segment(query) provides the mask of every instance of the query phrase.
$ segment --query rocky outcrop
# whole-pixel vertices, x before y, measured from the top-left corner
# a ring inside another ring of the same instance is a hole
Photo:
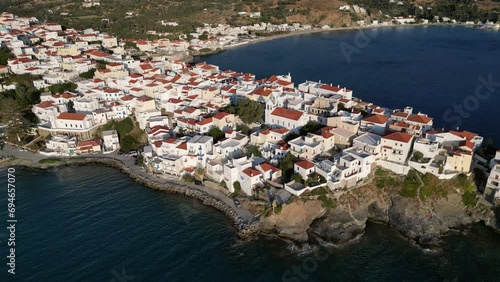
[[[359,237],[363,234],[368,221],[382,222],[397,230],[406,237],[426,248],[432,248],[439,245],[439,238],[453,229],[459,229],[476,222],[484,221],[486,225],[498,230],[499,226],[500,210],[496,212],[480,202],[475,208],[469,209],[463,205],[461,195],[457,192],[436,200],[429,200],[422,202],[415,198],[404,198],[397,193],[383,192],[373,187],[363,187],[357,189],[355,193],[344,194],[337,200],[335,208],[314,212],[308,209],[316,207],[320,202],[316,200],[310,200],[303,203],[295,202],[292,207],[284,206],[282,214],[262,219],[263,225],[269,228],[274,227],[273,231],[277,236],[293,240],[298,243],[304,243],[313,241],[338,245],[344,245]],[[286,224],[293,215],[292,224]],[[305,213],[296,212],[300,210]]]
[[[283,210],[278,214],[273,213],[268,217],[261,217],[261,232],[269,234],[275,234],[284,239],[291,240],[297,242],[307,242],[309,238],[307,231],[315,219],[322,217],[325,212],[325,210],[318,201],[304,201],[297,199],[293,202],[283,206]]]

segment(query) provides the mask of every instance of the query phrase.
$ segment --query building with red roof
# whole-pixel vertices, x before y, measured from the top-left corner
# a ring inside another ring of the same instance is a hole
[[[399,132],[395,132],[382,137],[381,141],[382,149],[381,159],[386,161],[393,162],[399,164],[406,164],[408,158],[411,152],[413,145],[414,137],[413,135]]]

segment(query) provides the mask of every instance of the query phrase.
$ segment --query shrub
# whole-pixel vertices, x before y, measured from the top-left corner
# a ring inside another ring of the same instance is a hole
[[[291,181],[292,180],[296,182],[303,182],[303,177],[299,174],[295,173],[297,174],[293,174],[291,177]]]
[[[236,195],[239,195],[241,192],[241,185],[239,181],[237,181],[233,182],[233,184],[234,192],[232,192]]]
[[[132,136],[128,135],[125,136],[120,138],[120,146],[122,151],[124,152],[128,152],[132,150],[137,149],[140,147],[140,143],[137,139]]]
[[[85,72],[79,74],[80,77],[86,79],[92,79],[94,76],[96,69],[90,69],[89,71]]]
[[[329,198],[325,195],[320,195],[318,198],[318,200],[320,200],[322,204],[322,207],[327,208],[334,208],[335,206],[335,205],[332,199]]]
[[[277,205],[274,209],[274,213],[277,214],[281,213],[282,209],[282,205]]]
[[[187,173],[183,175],[182,178],[183,181],[189,183],[194,183],[196,179],[190,174]]]
[[[39,163],[42,164],[51,164],[58,163],[62,160],[59,158],[49,158],[47,159],[43,159],[39,160]]]
[[[476,194],[474,191],[468,190],[462,195],[462,201],[465,206],[469,208],[473,208],[476,204]]]
[[[424,157],[423,153],[418,151],[414,151],[413,155],[411,160],[416,162],[420,162],[423,158]]]
[[[134,125],[132,119],[129,117],[128,117],[123,120],[117,123],[116,124],[116,129],[121,137],[124,136],[129,133],[133,129]]]

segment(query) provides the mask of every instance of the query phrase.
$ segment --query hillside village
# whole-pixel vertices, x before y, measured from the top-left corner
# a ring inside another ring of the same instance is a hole
[[[450,179],[462,173],[467,174],[486,161],[474,153],[483,143],[483,137],[468,130],[446,130],[434,128],[433,118],[410,107],[391,109],[354,97],[354,91],[344,86],[316,81],[294,82],[290,74],[258,78],[254,74],[222,69],[217,66],[204,63],[188,64],[178,60],[178,54],[186,51],[192,43],[183,40],[155,42],[155,48],[164,48],[167,54],[144,60],[134,59],[124,51],[125,41],[95,31],[89,32],[67,29],[63,31],[59,24],[33,24],[33,19],[16,17],[4,12],[0,17],[0,42],[15,55],[0,70],[4,75],[27,74],[41,77],[33,81],[34,88],[44,90],[49,86],[71,81],[77,88],[59,93],[43,92],[38,103],[33,105],[32,110],[39,122],[36,128],[38,134],[45,137],[45,145],[38,153],[51,157],[68,157],[96,153],[117,154],[125,138],[114,124],[128,124],[130,133],[137,126],[145,140],[139,140],[141,165],[150,173],[191,181],[199,177],[218,183],[230,193],[241,193],[251,196],[266,188],[283,189],[295,197],[324,186],[333,191],[353,188],[365,183],[377,166],[405,176],[411,170],[432,174],[441,179]],[[500,150],[490,164],[491,172],[486,186],[496,192],[495,197],[500,199]],[[147,48],[152,42],[135,41],[138,48]],[[3,85],[1,91],[14,90],[17,85]],[[94,70],[91,78],[85,79],[78,75]],[[254,109],[255,116],[248,118],[248,109]]]

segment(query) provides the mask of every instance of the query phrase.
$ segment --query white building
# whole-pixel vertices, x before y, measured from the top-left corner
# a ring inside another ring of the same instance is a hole
[[[119,149],[120,147],[118,134],[116,130],[108,130],[102,132],[103,146],[104,153],[105,152],[111,152]]]
[[[412,148],[414,137],[413,135],[397,132],[382,137],[382,154],[381,159],[383,160],[400,164],[405,164],[410,154]]]
[[[67,113],[61,113],[58,115],[56,120],[51,122],[54,129],[75,130],[87,130],[94,126],[94,121],[92,115],[85,114],[81,113],[71,113],[65,112]]]
[[[71,155],[76,154],[76,148],[77,142],[76,137],[69,137],[65,135],[55,135],[57,136],[53,136],[48,140],[46,140],[46,148],[51,151],[57,153],[61,155]]]

